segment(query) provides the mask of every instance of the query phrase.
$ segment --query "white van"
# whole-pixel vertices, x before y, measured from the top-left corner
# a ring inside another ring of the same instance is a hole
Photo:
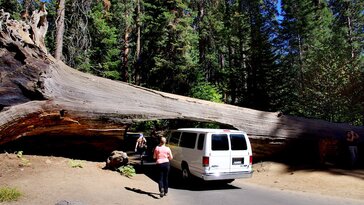
[[[173,156],[171,163],[172,166],[182,171],[182,175],[183,179],[188,179],[191,174],[205,180],[222,180],[230,182],[238,178],[247,178],[251,177],[253,172],[252,167],[252,151],[250,142],[245,132],[234,130],[195,128],[183,128],[171,132],[167,141],[168,145],[171,149]]]

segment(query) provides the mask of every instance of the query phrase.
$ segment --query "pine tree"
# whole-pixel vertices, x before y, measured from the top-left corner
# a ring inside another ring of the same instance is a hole
[[[247,69],[247,93],[244,100],[244,105],[261,110],[271,110],[273,103],[271,97],[272,93],[276,92],[276,85],[281,81],[273,81],[272,78],[277,68],[275,61],[276,61],[276,57],[274,53],[273,45],[273,41],[276,35],[275,4],[271,1],[249,1],[245,3],[249,9],[248,11],[250,26],[250,41],[248,54],[249,58]]]
[[[120,46],[118,41],[119,37],[116,27],[110,22],[111,18],[109,11],[105,10],[101,2],[99,2],[94,6],[90,15],[91,19],[92,27],[92,54],[91,58],[93,59],[92,63],[95,68],[99,71],[99,75],[109,78],[114,79],[121,79],[120,72]]]
[[[132,60],[130,63],[130,59],[133,59],[132,56],[133,41],[135,42],[135,28],[136,30],[135,22],[135,18],[136,2],[132,1],[127,1],[113,1],[112,6],[110,11],[112,18],[113,25],[117,29],[118,41],[122,43],[119,46],[121,50],[121,54],[120,58],[121,62],[120,68],[121,78],[124,81],[129,82],[133,82],[130,80],[134,79],[133,75],[135,75],[135,71],[133,69],[134,64]]]
[[[356,116],[360,109],[352,110],[353,106],[352,93],[347,93],[351,83],[356,82],[360,82],[356,76],[361,76],[354,70],[358,71],[358,67],[352,65],[353,62],[359,62],[352,58],[353,45],[350,41],[349,34],[346,43],[342,36],[343,27],[338,24],[340,16],[346,12],[331,10],[326,1],[289,1],[283,1],[284,4],[285,18],[282,25],[282,38],[287,46],[284,50],[285,55],[283,59],[284,65],[295,73],[292,85],[295,85],[295,97],[289,109],[292,114],[338,122],[348,121],[352,122],[356,121],[357,117],[351,118],[347,116]]]
[[[197,38],[195,33],[191,26],[193,18],[193,14],[184,1],[144,1],[144,17],[142,35],[142,46],[141,63],[142,67],[141,80],[142,84],[152,88],[169,92],[187,95],[190,89],[190,85],[195,81],[194,71],[196,63],[195,48]]]
[[[292,103],[289,108],[291,113],[307,116],[312,116],[318,114],[313,111],[316,106],[312,104],[314,100],[310,99],[314,97],[317,102],[321,103],[322,100],[317,101],[316,97],[312,96],[318,93],[318,88],[313,86],[317,81],[311,77],[317,77],[321,74],[315,65],[319,59],[315,57],[325,48],[323,46],[326,35],[320,33],[320,27],[319,22],[315,19],[321,19],[321,16],[314,11],[319,11],[319,8],[310,0],[297,1],[285,0],[287,1],[282,1],[284,14],[284,19],[282,23],[281,38],[283,42],[282,45],[286,45],[283,52],[284,54],[282,61],[285,67],[291,70],[292,75],[292,83],[294,95],[292,95]],[[325,25],[324,31],[327,32],[327,24],[323,24]]]
[[[336,46],[333,49],[336,55],[335,61],[342,69],[341,73],[345,73],[346,77],[345,82],[342,86],[341,94],[346,101],[345,112],[345,117],[344,121],[362,125],[364,122],[364,82],[364,73],[363,69],[364,65],[364,58],[363,53],[364,47],[363,43],[364,37],[363,26],[364,28],[364,16],[363,12],[364,6],[364,2],[360,1],[331,0],[329,2],[335,18],[333,28],[335,30],[332,44]]]

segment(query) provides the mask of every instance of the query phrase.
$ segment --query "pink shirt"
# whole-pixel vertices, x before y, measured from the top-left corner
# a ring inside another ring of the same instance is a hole
[[[172,153],[169,147],[167,147],[164,145],[160,146],[160,145],[156,147],[154,151],[154,159],[156,159],[156,163],[159,164],[167,162],[169,162],[169,160],[173,159]]]

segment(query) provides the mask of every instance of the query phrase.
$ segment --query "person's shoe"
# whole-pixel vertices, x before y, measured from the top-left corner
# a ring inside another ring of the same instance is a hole
[[[163,187],[160,192],[160,197],[163,197],[165,195]]]
[[[166,192],[165,191],[164,196],[167,196],[168,193]]]

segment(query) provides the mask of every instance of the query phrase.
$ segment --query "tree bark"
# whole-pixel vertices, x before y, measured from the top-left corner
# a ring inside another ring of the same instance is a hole
[[[197,20],[197,24],[196,22],[198,29],[199,37],[199,65],[205,67],[205,80],[208,81],[210,77],[210,73],[208,68],[206,66],[206,48],[207,40],[205,36],[205,34],[203,34],[203,22],[205,15],[205,0],[200,0],[202,1],[197,1],[198,15]]]
[[[129,40],[130,30],[131,30],[129,26],[127,26],[125,30],[124,37],[123,36],[124,44],[122,56],[122,68],[123,78],[125,82],[129,82],[129,74],[128,70],[129,62],[129,50],[130,52],[129,44]]]
[[[59,0],[58,3],[57,15],[56,26],[56,45],[55,52],[54,56],[56,60],[60,60],[62,56],[63,46],[64,25],[65,11],[65,0]]]
[[[246,131],[252,139],[270,139],[279,140],[283,139],[314,138],[327,136],[340,138],[344,136],[346,130],[355,130],[359,135],[364,136],[364,128],[348,125],[284,115],[277,112],[265,112],[224,104],[206,101],[157,91],[125,83],[110,80],[77,71],[58,61],[43,51],[43,44],[38,44],[28,35],[18,35],[19,22],[7,19],[2,12],[0,31],[0,145],[25,136],[46,135],[55,134],[59,136],[74,135],[74,134],[88,136],[96,134],[101,136],[112,135],[121,135],[127,126],[137,121],[164,119],[181,119],[208,122],[215,122],[230,125],[238,129]]]
[[[137,12],[136,21],[137,31],[136,48],[136,52],[135,56],[136,56],[135,64],[134,81],[136,85],[140,85],[140,70],[141,58],[140,60],[141,52],[141,21],[140,16],[141,18],[141,13],[140,0],[137,0]]]

